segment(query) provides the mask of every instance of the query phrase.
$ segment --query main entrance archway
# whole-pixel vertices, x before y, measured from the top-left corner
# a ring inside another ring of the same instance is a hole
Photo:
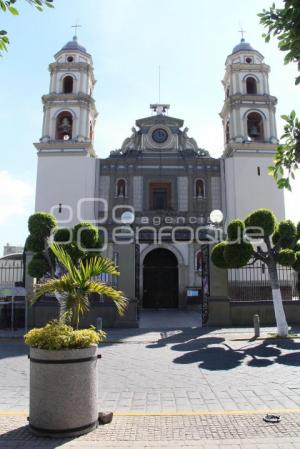
[[[148,253],[144,260],[143,267],[143,308],[178,308],[178,262],[176,256],[169,250],[162,248],[157,248]]]

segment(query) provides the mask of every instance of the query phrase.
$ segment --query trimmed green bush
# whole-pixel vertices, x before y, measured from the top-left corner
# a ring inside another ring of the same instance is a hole
[[[262,228],[265,236],[269,236],[273,234],[275,230],[276,224],[276,220],[275,216],[272,211],[271,211],[267,209],[257,209],[257,210],[250,214],[245,220],[245,224],[246,228],[249,227],[253,227]],[[251,236],[251,232],[249,233],[247,232],[248,235]]]
[[[48,271],[50,268],[48,263],[45,257],[40,253],[38,253],[34,255],[32,259],[28,265],[28,272],[31,277],[39,279],[45,275]]]
[[[279,244],[280,238],[280,237],[277,227],[273,235],[272,236],[272,242],[275,246],[278,242]]]
[[[53,320],[43,327],[41,328],[35,328],[29,331],[24,337],[25,343],[29,346],[36,348],[54,351],[66,349],[80,349],[89,347],[94,344],[97,344],[105,338],[106,334],[102,331],[98,331],[94,328],[79,330],[75,330],[70,326],[63,323],[57,320]]]
[[[38,238],[31,235],[29,235],[26,240],[25,245],[25,250],[28,251],[36,252],[40,252],[44,250],[44,239]]]
[[[300,221],[299,221],[296,227],[296,230],[298,239],[300,239]]]
[[[227,264],[224,258],[224,250],[227,245],[228,244],[224,241],[222,241],[214,246],[211,253],[211,259],[215,266],[219,268],[227,268]]]
[[[228,268],[240,268],[246,265],[250,260],[252,256],[253,252],[253,248],[251,244],[246,242],[242,242],[241,244],[227,244],[224,249],[224,258]]]
[[[299,273],[300,271],[300,251],[297,251],[295,254],[296,260],[294,265],[293,266],[294,270]]]
[[[57,223],[55,217],[49,213],[43,212],[39,212],[30,216],[28,222],[28,228],[31,235],[38,239],[44,239],[50,236],[52,230],[56,227]]]
[[[64,228],[60,228],[55,231],[54,238],[54,242],[57,243],[71,242],[73,239],[73,234],[72,229]]]
[[[227,232],[228,240],[231,241],[236,241],[238,238],[239,240],[243,239],[244,232],[245,226],[244,222],[238,219],[237,219],[230,222],[227,228]]]
[[[277,262],[282,265],[285,266],[292,266],[295,264],[296,260],[296,255],[294,251],[290,249],[284,249],[280,250],[277,256]]]
[[[63,246],[63,247],[65,251],[69,254],[73,262],[75,263],[81,258],[83,258],[84,254],[77,246],[75,243],[72,243],[68,244]]]
[[[300,252],[300,242],[296,243],[296,244],[293,249],[294,249],[295,252]]]
[[[282,221],[278,224],[278,228],[277,228],[280,238],[284,240],[292,241],[296,238],[297,234],[297,230],[295,224],[294,226],[293,222],[289,220],[284,220],[286,221]]]
[[[73,232],[73,239],[74,243],[79,244],[80,244],[82,248],[87,249],[91,249],[96,247],[99,237],[98,229],[95,226],[88,222],[81,222],[74,227]]]

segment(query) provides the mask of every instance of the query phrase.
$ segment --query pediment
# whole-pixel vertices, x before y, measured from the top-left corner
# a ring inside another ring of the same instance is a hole
[[[147,117],[136,120],[136,126],[140,128],[149,127],[149,128],[155,125],[161,124],[165,126],[180,128],[183,126],[184,122],[183,120],[165,115],[155,115]]]

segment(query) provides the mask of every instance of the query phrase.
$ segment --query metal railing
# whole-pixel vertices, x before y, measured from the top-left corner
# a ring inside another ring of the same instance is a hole
[[[23,282],[23,261],[21,260],[1,260],[0,263],[0,285],[15,286],[16,282],[17,283]]]
[[[232,270],[228,270],[228,282],[229,296],[231,300],[260,301],[272,300],[272,294],[269,275],[266,265],[261,262],[258,262],[254,265]],[[283,300],[299,300],[299,275],[292,268],[279,266],[277,270],[278,274],[279,282]]]

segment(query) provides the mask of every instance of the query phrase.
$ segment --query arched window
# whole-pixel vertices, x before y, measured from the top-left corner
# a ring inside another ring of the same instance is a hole
[[[90,120],[89,135],[90,140],[94,139],[93,138],[93,126],[91,121]]]
[[[57,117],[56,124],[56,139],[61,140],[68,140],[72,138],[73,117],[71,113],[66,111],[62,111]]]
[[[64,93],[68,94],[73,92],[73,78],[70,76],[66,76],[63,80],[63,93]]]
[[[260,141],[260,142],[264,141],[264,137],[263,122],[262,116],[258,113],[256,112],[252,112],[248,114],[247,119],[247,130],[249,138],[253,141]]]
[[[225,131],[225,142],[228,143],[229,143],[230,138],[230,134],[229,121],[227,121]]]
[[[254,77],[248,77],[246,80],[246,92],[249,94],[257,94],[257,83]]]
[[[119,179],[116,184],[116,196],[119,197],[125,197],[126,195],[126,183],[125,179]]]
[[[204,198],[205,194],[205,185],[203,180],[201,179],[197,179],[195,183],[195,197],[198,198]]]

